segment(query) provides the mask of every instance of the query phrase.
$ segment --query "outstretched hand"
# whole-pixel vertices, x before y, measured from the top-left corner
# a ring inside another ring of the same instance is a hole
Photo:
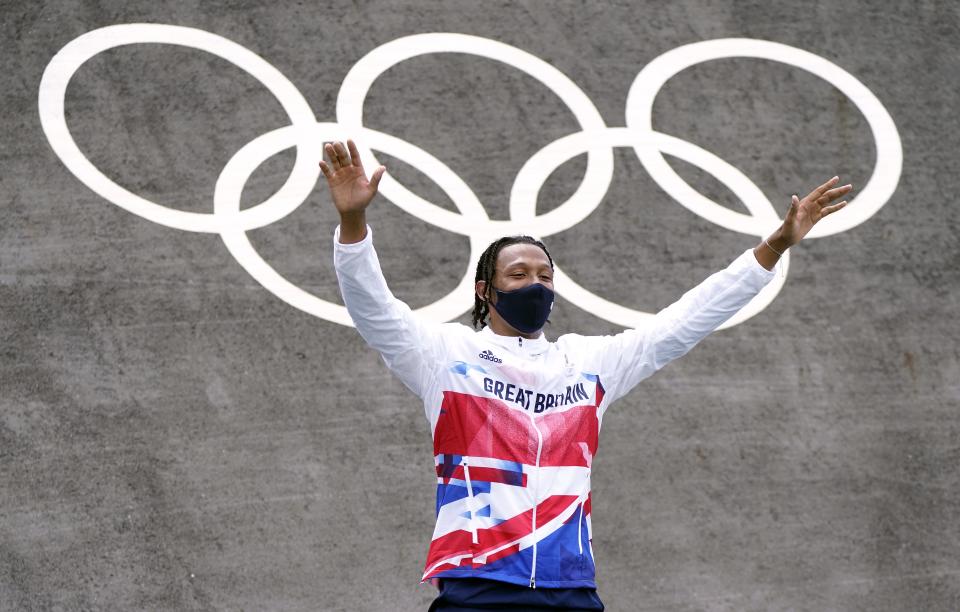
[[[834,177],[815,189],[801,200],[797,195],[793,195],[790,207],[784,220],[781,230],[781,235],[786,247],[792,246],[800,242],[812,228],[818,222],[823,218],[845,207],[849,203],[845,200],[835,204],[833,202],[850,192],[853,186],[849,184],[834,188],[839,181],[839,177]]]
[[[326,178],[335,206],[342,216],[358,213],[364,211],[376,193],[381,178],[386,169],[382,165],[376,169],[371,177],[367,179],[358,151],[354,142],[348,139],[346,148],[342,142],[328,143],[323,147],[329,162],[320,161],[320,169]]]
[[[324,144],[324,150],[329,162],[321,160],[319,166],[326,179],[334,204],[340,215],[340,242],[345,243],[359,242],[366,236],[365,211],[376,193],[381,179],[385,171],[385,166],[378,167],[368,181],[355,143],[348,139],[346,148],[342,142]]]
[[[770,236],[764,240],[753,250],[758,262],[765,268],[771,271],[786,250],[801,241],[809,232],[815,224],[825,217],[845,207],[848,202],[844,200],[834,204],[833,202],[852,191],[852,185],[848,184],[840,187],[834,187],[839,181],[839,177],[834,177],[812,191],[801,200],[796,195],[792,196],[791,205],[781,226]]]

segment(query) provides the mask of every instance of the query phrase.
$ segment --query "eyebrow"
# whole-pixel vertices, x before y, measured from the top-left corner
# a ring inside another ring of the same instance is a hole
[[[517,268],[534,268],[538,270],[550,270],[552,273],[553,269],[548,262],[534,264],[530,264],[525,262],[516,262],[504,266],[502,270],[505,272]]]

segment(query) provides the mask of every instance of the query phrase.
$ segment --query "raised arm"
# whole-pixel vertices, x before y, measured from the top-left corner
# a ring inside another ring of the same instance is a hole
[[[638,383],[671,361],[683,355],[747,304],[773,277],[772,270],[784,251],[802,240],[814,225],[824,217],[846,206],[847,202],[831,203],[853,190],[851,185],[835,187],[839,177],[835,177],[815,189],[802,199],[793,196],[790,208],[781,227],[751,251],[744,252],[725,269],[712,275],[648,321],[645,325],[605,339],[603,369],[611,383],[611,400],[623,395]]]
[[[439,336],[439,325],[421,319],[391,293],[383,276],[366,222],[366,210],[374,196],[385,168],[381,166],[367,179],[355,144],[348,140],[346,148],[342,143],[325,144],[325,152],[330,162],[319,162],[341,221],[335,237],[334,258],[338,280],[345,305],[358,331],[370,346],[380,352],[387,365],[414,393],[423,396],[432,380],[433,366],[442,354],[443,346]]]

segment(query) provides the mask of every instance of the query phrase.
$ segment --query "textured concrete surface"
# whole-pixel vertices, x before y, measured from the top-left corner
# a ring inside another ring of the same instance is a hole
[[[958,221],[956,215],[960,14],[954,2],[527,2],[285,2],[3,2],[0,221],[0,610],[425,610],[432,588],[417,584],[432,527],[434,477],[428,428],[418,403],[351,329],[309,316],[274,298],[244,272],[216,236],[171,230],[119,209],[85,187],[58,160],[39,127],[38,82],[50,58],[70,40],[97,27],[150,21],[191,26],[226,36],[264,57],[299,87],[320,120],[333,120],[336,93],[349,67],[375,46],[413,32],[449,31],[482,35],[520,47],[562,70],[590,96],[609,125],[623,125],[626,93],[639,68],[664,51],[692,41],[734,36],[769,39],[816,52],[857,76],[889,109],[904,143],[904,172],[894,198],[871,219],[846,233],[806,242],[796,249],[788,283],[775,303],[747,323],[718,333],[615,406],[605,421],[593,480],[595,543],[600,591],[610,610],[960,610],[960,359]],[[80,148],[109,176],[132,191],[177,209],[208,213],[219,170],[244,143],[288,121],[276,100],[254,80],[226,62],[198,51],[165,45],[140,45],[107,51],[84,64],[67,89],[67,121]],[[729,59],[695,66],[671,79],[656,101],[654,127],[699,144],[742,170],[776,203],[836,172],[861,186],[872,171],[875,152],[867,122],[838,90],[805,72],[763,60]],[[443,160],[476,191],[493,218],[506,218],[509,187],[519,166],[543,145],[577,128],[570,112],[541,84],[496,62],[460,55],[417,57],[390,70],[373,87],[364,115],[368,125],[411,141]],[[692,215],[657,188],[631,152],[619,149],[614,179],[601,207],[576,227],[548,240],[556,259],[580,284],[622,304],[658,308],[755,241]],[[467,240],[429,225],[379,199],[371,216],[388,280],[398,295],[419,307],[450,291],[467,265]],[[249,235],[266,260],[295,283],[321,297],[337,300],[329,246],[335,218],[321,188],[308,203],[281,221]],[[259,168],[243,194],[246,204],[262,200],[284,181],[294,157],[288,150]],[[617,327],[560,300],[550,332],[612,333]],[[544,207],[574,191],[585,166],[581,156],[555,172],[540,198]],[[716,181],[681,161],[674,166],[698,188],[737,210],[740,204]],[[437,188],[412,168],[387,159],[392,174],[426,197],[444,199]]]

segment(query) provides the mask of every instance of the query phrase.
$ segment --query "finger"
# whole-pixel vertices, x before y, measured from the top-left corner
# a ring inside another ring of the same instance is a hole
[[[332,171],[329,166],[326,162],[321,160],[319,164],[321,171],[327,179],[331,179]]]
[[[377,191],[380,181],[382,177],[386,170],[385,166],[379,166],[374,172],[369,182],[371,187],[374,191]]]
[[[350,165],[349,157],[347,152],[342,142],[335,142],[334,148],[337,154],[340,167],[345,167]]]
[[[330,161],[331,166],[333,171],[337,170],[339,166],[338,158],[334,149],[332,143],[326,143],[324,147],[324,151]]]
[[[808,198],[815,200],[821,196],[829,189],[835,185],[839,180],[839,176],[835,176],[826,182],[818,187],[812,192],[810,194]]]
[[[849,203],[846,201],[839,202],[840,203],[822,208],[821,211],[821,218],[840,210],[845,207]]]
[[[785,217],[785,221],[789,222],[793,220],[796,216],[798,209],[800,205],[800,201],[797,195],[792,195],[791,203]]]
[[[336,149],[336,142],[331,142],[326,145],[326,151],[330,160],[332,169],[335,171],[339,170],[342,167],[340,159]]]
[[[349,139],[348,138],[347,142],[349,153],[351,157],[353,165],[363,169],[362,163],[359,152],[353,140]]]
[[[824,204],[826,204],[848,193],[852,190],[852,184],[848,184],[841,187],[831,189],[822,195],[819,200]]]

